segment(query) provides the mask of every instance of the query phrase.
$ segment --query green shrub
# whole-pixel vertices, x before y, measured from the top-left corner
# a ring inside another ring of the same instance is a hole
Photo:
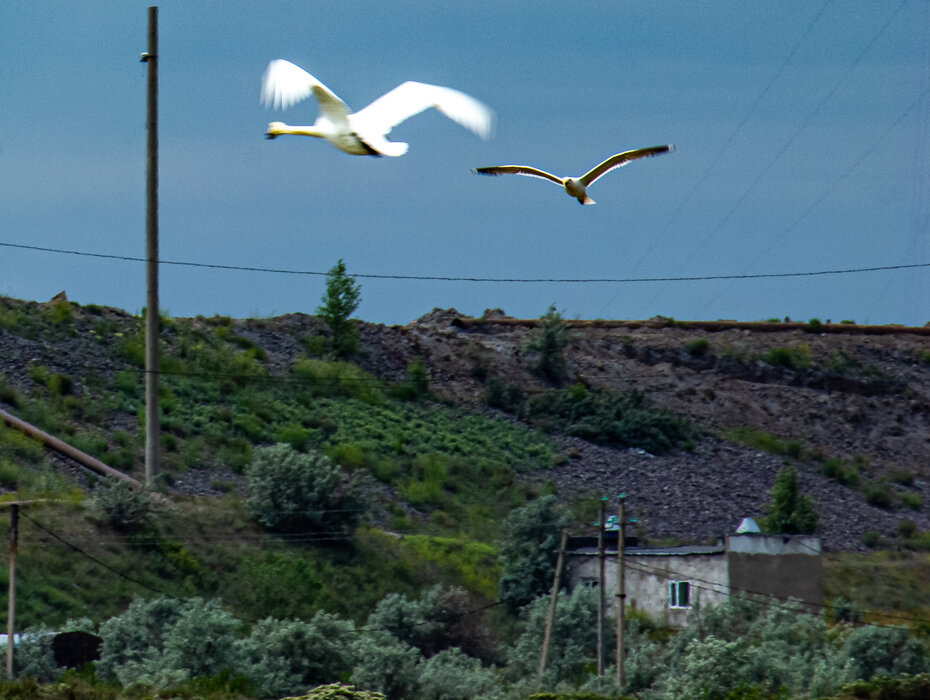
[[[823,325],[819,318],[811,318],[803,329],[806,332],[813,333],[817,333],[822,331]]]
[[[874,530],[866,530],[862,536],[862,541],[865,546],[872,548],[879,546],[881,539],[880,534]]]
[[[907,507],[913,510],[918,511],[922,509],[924,504],[924,499],[922,495],[918,493],[911,493],[909,492],[901,494],[902,503]]]
[[[252,680],[261,698],[279,698],[300,693],[309,687],[316,686],[347,675],[354,664],[353,642],[355,638],[354,625],[331,614],[319,612],[310,621],[266,619],[255,625],[249,637],[239,642],[238,649],[243,659],[242,672]]]
[[[249,493],[247,503],[251,514],[270,530],[297,531],[309,530],[335,532],[348,530],[360,519],[362,510],[362,501],[358,484],[347,476],[322,453],[312,452],[305,454],[296,451],[289,445],[279,444],[274,446],[257,448],[252,461],[246,471]]]
[[[92,510],[117,530],[125,532],[135,532],[141,529],[149,523],[152,513],[152,498],[150,492],[143,490],[134,490],[127,481],[115,479],[110,479],[105,483],[100,485],[94,492],[92,503]]]
[[[524,351],[536,356],[535,360],[531,362],[530,368],[533,373],[556,384],[568,377],[568,370],[564,355],[564,349],[570,342],[568,329],[553,303],[541,318],[537,328],[530,332],[524,345]]]
[[[500,544],[500,554],[503,565],[500,583],[500,598],[512,612],[517,610],[549,590],[555,568],[561,529],[568,525],[567,513],[559,506],[555,496],[546,495],[515,510],[509,515],[502,530],[503,534]]]
[[[906,540],[912,538],[917,532],[917,527],[913,520],[907,519],[899,520],[898,527],[898,533],[899,537]]]
[[[893,504],[893,495],[887,483],[880,481],[873,481],[865,485],[863,490],[866,502],[874,506],[885,509],[890,508]]]
[[[709,343],[706,339],[697,339],[687,344],[686,349],[689,354],[696,357],[703,356],[708,353]]]
[[[51,392],[60,395],[66,395],[72,392],[74,383],[72,378],[66,374],[58,373],[54,373],[49,376],[47,384],[48,387]]]
[[[794,467],[785,467],[779,471],[774,485],[770,492],[773,501],[767,507],[767,515],[764,521],[764,529],[768,532],[776,534],[811,534],[816,530],[819,517],[814,508],[814,503],[811,496],[800,496],[797,471]]]
[[[149,601],[136,597],[124,613],[100,624],[100,635],[103,639],[98,670],[102,677],[116,679],[125,686],[143,684],[166,687],[200,676],[212,676],[241,667],[241,655],[235,641],[241,623],[221,608],[219,599],[207,601],[200,598],[180,599],[159,598]]]
[[[665,453],[694,435],[694,430],[687,420],[664,409],[648,406],[643,393],[635,392],[620,394],[605,390],[592,390],[581,395],[570,390],[548,390],[532,396],[527,403],[527,416],[542,429],[561,432],[597,443],[618,447],[639,447],[653,454]]]
[[[516,415],[521,415],[525,399],[525,393],[519,386],[506,384],[495,378],[488,378],[486,385],[486,401],[489,406],[503,410]]]
[[[8,404],[15,408],[19,406],[19,400],[15,391],[8,383],[4,374],[0,371],[0,402]]]
[[[782,366],[791,369],[806,369],[810,368],[812,360],[811,355],[811,349],[809,343],[797,343],[787,347],[780,347],[771,349],[762,359],[766,363],[777,366]]]
[[[360,286],[355,282],[355,278],[347,274],[343,260],[339,259],[336,265],[328,271],[326,281],[326,291],[317,312],[328,325],[332,333],[330,347],[335,357],[346,357],[357,353],[359,344],[359,333],[356,323],[349,318],[361,302]]]

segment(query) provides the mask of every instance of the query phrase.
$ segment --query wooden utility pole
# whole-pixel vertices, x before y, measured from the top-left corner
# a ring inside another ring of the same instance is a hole
[[[159,406],[159,351],[158,236],[158,134],[157,127],[158,105],[158,7],[148,7],[148,51],[142,55],[142,61],[147,62],[147,170],[146,252],[147,270],[145,373],[146,430],[145,441],[145,467],[147,484],[151,484],[159,472],[159,447],[160,429]]]
[[[606,615],[605,564],[605,525],[607,500],[605,496],[601,501],[599,515],[598,550],[598,561],[599,567],[598,590],[599,595],[598,604],[597,631],[597,675],[601,677],[604,673],[605,649],[605,619]]]
[[[616,678],[618,687],[621,693],[625,684],[625,659],[624,640],[625,600],[626,596],[625,587],[625,514],[624,504],[625,494],[620,494],[619,499],[618,513],[619,523],[617,554],[617,569],[618,573],[617,594],[618,599],[617,604],[616,631],[617,640],[616,651]]]
[[[556,608],[558,594],[560,586],[560,580],[563,566],[568,534],[568,530],[562,530],[556,569],[551,594],[539,666],[538,679],[538,684],[541,685],[543,674],[545,670]]]
[[[7,678],[12,679],[14,671],[14,640],[15,626],[14,622],[15,612],[15,573],[18,544],[18,503],[10,506],[10,557],[8,591],[8,613],[6,666]]]

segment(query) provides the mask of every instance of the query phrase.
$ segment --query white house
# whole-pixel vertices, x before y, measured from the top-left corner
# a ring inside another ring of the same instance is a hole
[[[747,517],[735,534],[726,536],[715,545],[696,545],[654,548],[639,547],[628,537],[624,556],[626,602],[629,607],[641,609],[671,627],[683,627],[694,604],[716,605],[736,593],[773,596],[780,599],[796,598],[818,611],[823,602],[821,549],[819,538],[806,535],[763,535],[753,521]],[[599,585],[599,567],[597,542],[595,537],[569,538],[568,553],[570,565],[569,585]],[[617,530],[605,532],[605,581],[609,614],[614,614],[618,591]]]

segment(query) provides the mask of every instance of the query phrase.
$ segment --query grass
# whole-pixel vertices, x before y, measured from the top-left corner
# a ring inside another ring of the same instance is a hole
[[[825,601],[832,601],[840,596],[852,602],[856,608],[874,612],[865,621],[889,624],[902,624],[906,621],[894,615],[923,618],[930,618],[930,602],[926,594],[926,581],[930,580],[930,553],[886,550],[866,554],[858,553],[826,553],[823,562]]]
[[[740,426],[724,430],[724,437],[729,440],[741,443],[752,449],[760,450],[772,454],[798,459],[802,457],[805,451],[805,446],[803,440],[782,440],[767,432],[745,426]]]

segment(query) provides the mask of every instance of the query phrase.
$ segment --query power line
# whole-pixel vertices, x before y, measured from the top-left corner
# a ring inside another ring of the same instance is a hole
[[[729,594],[733,591],[750,596],[760,596],[764,598],[772,598],[786,602],[791,601],[791,597],[736,587],[668,569],[664,569],[637,561],[628,559],[626,564],[644,573],[662,578],[670,579],[674,577],[677,580],[698,581],[707,585],[703,586],[695,584],[696,587],[713,592]],[[921,618],[871,610],[863,610],[862,613],[910,622],[930,624],[930,618]],[[836,610],[838,606],[825,603],[817,603],[802,601],[805,605],[826,610]],[[785,609],[793,609],[784,606],[758,601],[762,604]],[[616,561],[611,559],[612,564],[616,565]],[[806,612],[801,609],[797,612]],[[722,588],[726,590],[718,590]]]
[[[719,275],[703,275],[668,277],[586,278],[499,278],[455,276],[381,274],[365,273],[352,273],[352,277],[370,279],[389,279],[398,280],[536,284],[541,283],[573,283],[578,284],[613,283],[679,282],[748,279],[782,278],[833,275],[924,268],[930,267],[930,262],[905,264],[792,272]],[[324,276],[329,272],[204,263],[182,261],[160,260],[158,264],[239,271],[295,275]],[[145,258],[113,255],[1,242],[0,247],[4,247],[52,253],[111,259],[135,262],[148,262]]]

